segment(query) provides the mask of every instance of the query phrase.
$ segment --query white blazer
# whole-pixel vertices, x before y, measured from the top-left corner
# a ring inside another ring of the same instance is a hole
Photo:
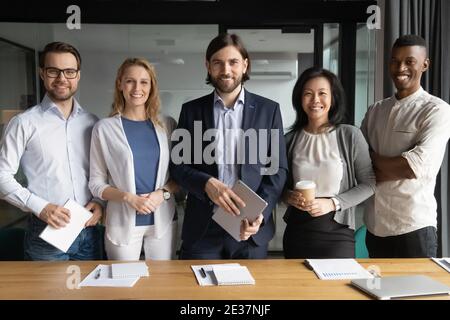
[[[94,127],[92,134],[90,154],[90,175],[89,188],[94,196],[104,200],[101,195],[105,189],[110,186],[120,190],[136,194],[133,155],[124,131],[120,115],[99,120]],[[106,235],[111,242],[118,246],[128,245],[131,238],[131,232],[135,224],[136,210],[124,202],[108,201],[106,209]],[[170,141],[170,136],[176,125],[175,120],[167,117],[159,117],[164,127],[154,125],[160,148],[160,154],[158,170],[155,185],[155,189],[163,187],[169,179]],[[172,196],[168,201],[164,201],[154,213],[155,238],[161,238],[172,223],[175,212],[175,202]]]

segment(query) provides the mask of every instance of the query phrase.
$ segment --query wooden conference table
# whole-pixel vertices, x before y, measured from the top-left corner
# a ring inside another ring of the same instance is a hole
[[[84,287],[80,289],[69,289],[66,283],[70,281],[73,271],[69,266],[79,266],[81,280],[100,263],[109,264],[113,261],[94,261],[44,262],[0,262],[0,299],[126,299],[203,300],[217,299],[224,300],[254,300],[327,299],[369,299],[369,297],[349,285],[349,281],[329,281],[319,280],[313,272],[305,267],[302,260],[268,259],[270,260],[237,260],[232,262],[237,262],[248,267],[256,281],[256,285],[240,286],[221,286],[199,287],[189,265],[196,264],[223,263],[225,261],[147,261],[151,276],[142,278],[131,288]],[[450,285],[450,274],[429,259],[357,259],[363,267],[376,266],[383,276],[420,274],[429,276],[445,284]],[[435,296],[426,298],[439,299],[450,299],[450,296]]]

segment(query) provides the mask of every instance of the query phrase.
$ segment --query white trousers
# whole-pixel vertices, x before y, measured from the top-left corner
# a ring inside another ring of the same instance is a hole
[[[144,226],[135,226],[130,240],[129,244],[124,246],[120,246],[113,244],[105,235],[105,249],[109,260],[127,260],[132,261],[139,260],[143,245],[146,260],[167,260],[174,259],[176,251],[176,247],[177,221],[173,221],[162,238],[158,239],[154,236],[154,225]]]

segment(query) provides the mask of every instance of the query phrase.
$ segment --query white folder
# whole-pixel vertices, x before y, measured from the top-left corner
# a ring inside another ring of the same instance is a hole
[[[57,229],[49,225],[44,229],[40,236],[42,239],[64,252],[67,252],[72,244],[83,229],[87,221],[92,217],[92,213],[85,208],[74,201],[69,199],[65,204],[64,207],[70,210],[70,222],[64,227]]]

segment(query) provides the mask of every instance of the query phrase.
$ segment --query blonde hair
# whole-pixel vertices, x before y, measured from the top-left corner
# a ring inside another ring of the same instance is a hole
[[[118,69],[115,82],[114,99],[110,116],[114,116],[123,113],[125,109],[125,100],[122,92],[120,89],[120,83],[124,73],[125,73],[126,69],[132,66],[139,66],[144,68],[148,73],[150,77],[150,83],[151,87],[148,99],[145,103],[145,110],[148,121],[149,119],[154,124],[162,127],[162,124],[159,119],[160,101],[159,91],[157,83],[156,74],[153,66],[146,60],[142,58],[127,58]]]

